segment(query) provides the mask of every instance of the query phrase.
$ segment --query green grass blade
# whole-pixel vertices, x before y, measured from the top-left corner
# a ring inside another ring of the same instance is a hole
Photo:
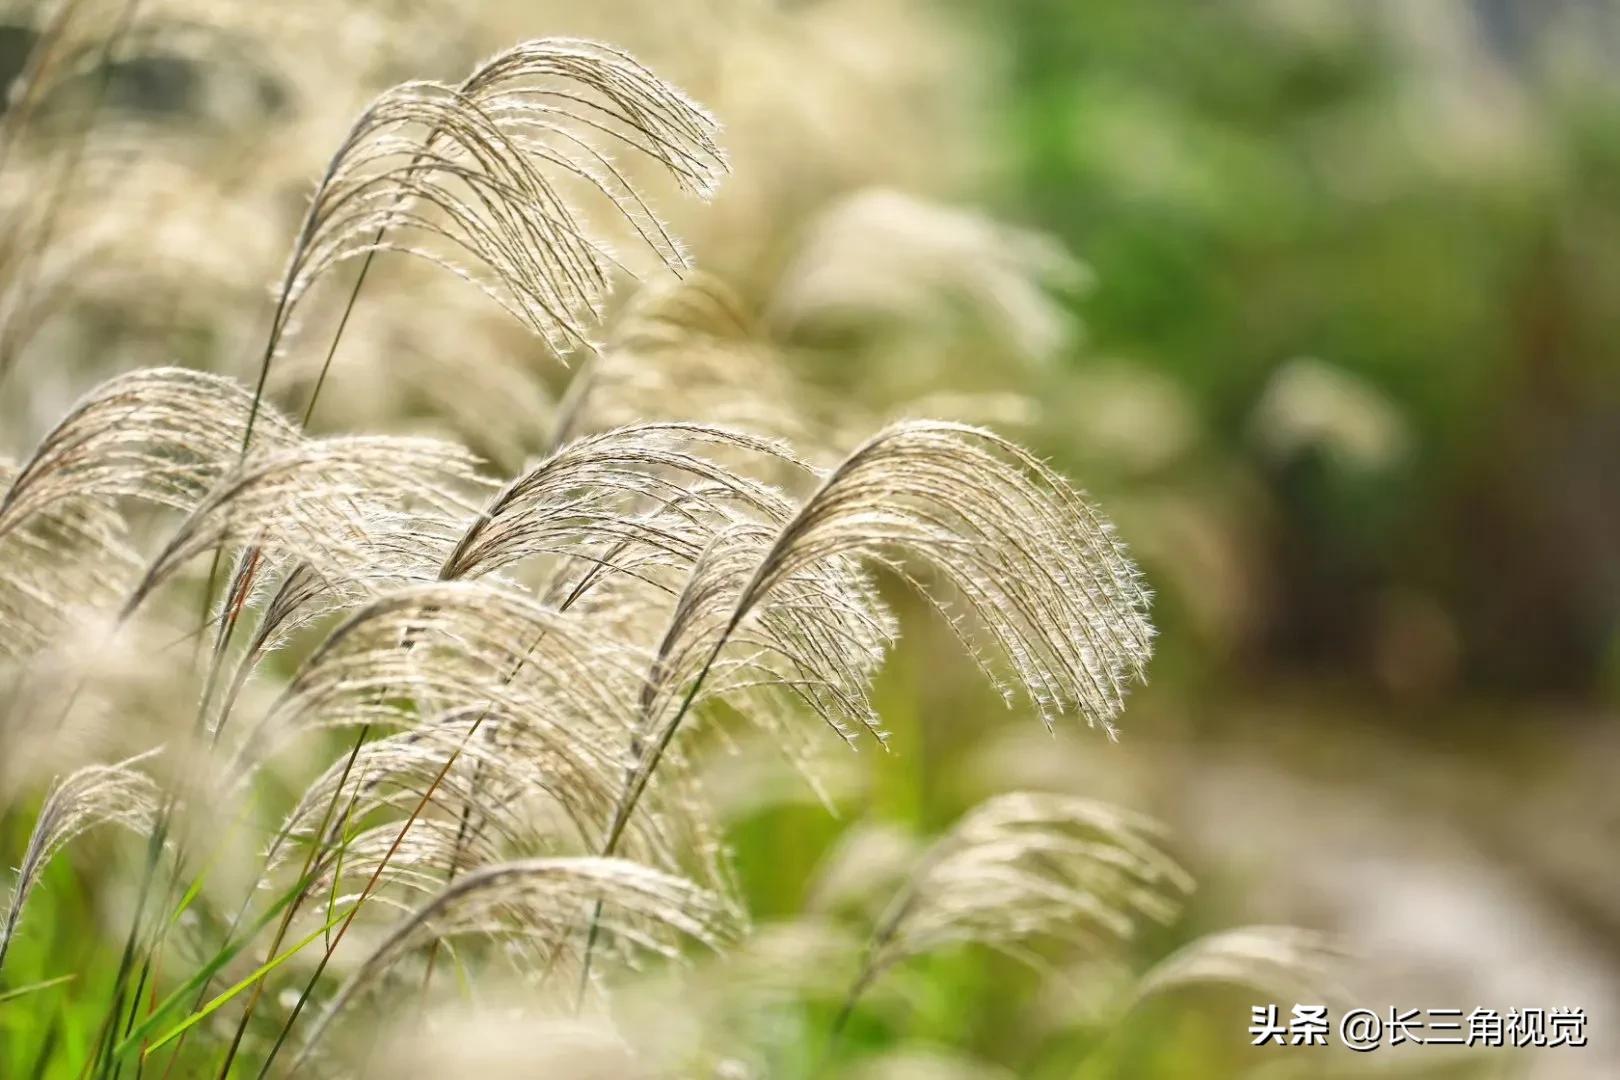
[[[346,909],[287,949],[258,968],[246,977],[217,996],[197,1011],[153,1041],[143,1053],[148,1054],[157,1050],[211,1014],[274,970],[287,960],[320,937],[348,914]]]
[[[30,984],[0,993],[0,1004],[15,1000],[33,993],[74,980],[78,975],[70,973]]]
[[[308,886],[313,874],[301,879],[279,897],[275,903],[267,908],[237,941],[224,947],[153,1009],[142,1023],[120,1042],[113,1052],[114,1059],[118,1060],[152,1036],[169,1015],[187,998],[210,980],[245,947]]]

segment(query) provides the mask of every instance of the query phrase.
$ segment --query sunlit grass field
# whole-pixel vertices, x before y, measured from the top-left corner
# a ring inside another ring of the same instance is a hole
[[[0,771],[0,1077],[537,1076],[900,1077],[1605,1077],[1616,1065],[1613,725],[1620,675],[1613,286],[1617,283],[1615,20],[1596,5],[1014,2],[989,6],[927,0],[221,3],[210,0],[0,0]],[[1256,1047],[1252,1009],[1267,1006],[1584,1009],[1590,1047]]]

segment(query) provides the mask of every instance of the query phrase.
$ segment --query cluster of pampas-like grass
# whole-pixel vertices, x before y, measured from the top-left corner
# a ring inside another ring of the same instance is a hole
[[[977,807],[929,847],[870,927],[813,934],[828,962],[802,967],[750,924],[702,766],[712,753],[757,738],[815,780],[820,741],[887,743],[871,684],[900,628],[883,583],[911,586],[1012,704],[1023,700],[1049,724],[1080,722],[1110,734],[1152,651],[1147,590],[1100,509],[1042,461],[987,429],[946,421],[890,422],[839,453],[853,422],[818,423],[823,404],[773,359],[722,284],[699,274],[647,289],[601,343],[595,334],[626,251],[685,274],[690,259],[652,208],[656,181],[703,198],[728,168],[711,115],[621,50],[556,38],[499,53],[459,83],[410,82],[383,93],[355,121],[315,186],[246,380],[172,367],[133,370],[94,387],[20,460],[0,463],[0,783],[8,820],[37,807],[0,928],[0,1000],[6,1010],[40,1009],[19,1053],[46,1075],[347,1075],[422,1067],[382,1019],[484,1055],[490,1026],[511,1019],[555,1035],[503,1066],[517,1074],[738,1072],[772,1054],[725,1024],[675,1049],[616,1021],[615,995],[649,973],[737,965],[718,1019],[835,978],[832,1040],[883,974],[925,953],[970,942],[1037,960],[1044,948],[1113,951],[1144,920],[1170,920],[1190,883],[1150,823],[1125,810],[1065,795],[1009,792]],[[404,254],[448,270],[579,371],[548,426],[552,448],[508,479],[463,445],[416,436],[307,434],[352,314],[384,301],[366,290],[372,260]],[[46,869],[66,844],[104,824],[137,838],[103,868],[110,929],[79,986],[95,1023],[64,1031],[45,982],[9,981],[33,908],[54,902]],[[1193,946],[1142,978],[1139,995],[1187,982],[1315,972],[1325,946],[1294,931],[1254,929]],[[49,252],[50,212],[35,241],[7,252],[5,295],[24,307]],[[26,67],[1,134],[11,156],[52,65],[47,50]],[[312,296],[335,297],[332,339],[312,351],[291,333]],[[304,363],[308,395],[284,414],[270,396],[279,371]],[[62,3],[35,49],[57,40],[74,6]]]

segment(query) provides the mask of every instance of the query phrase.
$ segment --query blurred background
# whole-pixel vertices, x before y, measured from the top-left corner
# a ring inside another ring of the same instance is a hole
[[[800,785],[741,767],[725,775],[743,884],[759,918],[796,913],[836,869],[885,861],[991,792],[1024,786],[1101,795],[1160,817],[1201,886],[1184,920],[1141,943],[1142,961],[1226,924],[1291,923],[1339,933],[1352,949],[1356,1005],[1587,1009],[1588,1048],[1475,1053],[1433,1048],[1307,1060],[1247,1047],[1249,994],[1213,994],[1118,1015],[1110,972],[1091,964],[1055,981],[971,950],[900,970],[850,1029],[874,1076],[1100,1076],[1350,1075],[1600,1077],[1620,1075],[1620,729],[1620,77],[1620,9],[1601,0],[1252,0],[1215,4],[1072,0],[641,0],[230,4],[83,2],[51,94],[26,102],[31,140],[11,140],[0,176],[7,265],[36,268],[0,298],[0,451],[20,453],[96,378],[145,363],[176,362],[250,376],[288,244],[326,157],[370,95],[404,77],[457,79],[482,55],[525,36],[583,35],[621,44],[721,118],[734,172],[713,204],[660,202],[702,268],[734,288],[833,448],[895,413],[944,414],[989,424],[1040,451],[1100,501],[1146,568],[1161,636],[1150,685],[1132,698],[1118,742],[1008,714],[940,625],[914,610],[881,687],[896,752],[828,761],[835,816]],[[403,267],[351,330],[316,428],[434,430],[467,440],[507,471],[544,446],[569,372],[476,297]],[[22,70],[50,4],[0,4],[0,77]],[[322,349],[292,346],[279,395],[301,401]]]

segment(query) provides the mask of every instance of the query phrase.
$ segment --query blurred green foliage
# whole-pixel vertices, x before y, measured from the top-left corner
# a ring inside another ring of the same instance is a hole
[[[1620,596],[1620,504],[1612,481],[1620,462],[1620,368],[1614,348],[1620,268],[1620,113],[1612,74],[1580,61],[1615,41],[1613,20],[1586,28],[1575,5],[1431,4],[1160,4],[1019,0],[963,12],[1008,47],[1003,212],[1054,231],[1094,267],[1097,285],[1079,305],[1092,339],[1082,365],[1113,356],[1175,379],[1205,425],[1215,455],[1257,471],[1277,516],[1268,650],[1338,665],[1355,652],[1372,596],[1395,585],[1433,599],[1461,642],[1464,678],[1503,688],[1584,695],[1611,684]],[[1386,396],[1412,436],[1403,459],[1369,478],[1328,462],[1259,460],[1253,432],[1255,407],[1278,368],[1299,357],[1318,357]]]

